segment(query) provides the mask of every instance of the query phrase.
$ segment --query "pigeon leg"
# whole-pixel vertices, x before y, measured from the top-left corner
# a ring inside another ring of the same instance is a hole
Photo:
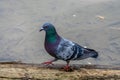
[[[59,59],[54,58],[56,59],[54,59],[50,61],[44,62],[41,64],[50,65],[50,64],[53,65],[52,61],[53,62],[54,62],[58,60]]]
[[[65,71],[71,71],[71,67],[69,66],[69,62],[71,61],[67,61],[66,60],[67,64],[64,68]]]

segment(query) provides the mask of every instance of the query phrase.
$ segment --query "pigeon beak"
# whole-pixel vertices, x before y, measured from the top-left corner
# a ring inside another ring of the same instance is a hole
[[[41,30],[40,28],[39,32],[45,29],[41,27]]]

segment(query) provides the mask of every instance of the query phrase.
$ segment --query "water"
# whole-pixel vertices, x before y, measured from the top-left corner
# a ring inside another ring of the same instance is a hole
[[[59,34],[64,37],[80,44],[80,45],[95,49],[99,52],[99,57],[98,59],[94,59],[90,58],[85,60],[77,61],[73,61],[70,63],[75,64],[92,64],[113,65],[120,65],[120,12],[120,1],[118,0],[65,0],[0,0],[0,61],[21,61],[27,63],[40,63],[49,60],[54,59],[49,55],[48,55],[44,48],[44,39],[45,33],[43,32],[39,32],[40,27],[46,22],[50,22],[54,24]],[[56,62],[57,63],[64,63],[66,62],[60,61]]]

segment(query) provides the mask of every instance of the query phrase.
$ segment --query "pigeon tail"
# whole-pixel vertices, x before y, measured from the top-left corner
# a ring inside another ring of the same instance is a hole
[[[95,54],[91,57],[93,58],[97,58],[98,56],[98,52],[94,51],[93,54]]]
[[[91,57],[93,58],[97,58],[98,56],[98,52],[92,49],[87,48],[87,50],[91,51],[92,55]]]

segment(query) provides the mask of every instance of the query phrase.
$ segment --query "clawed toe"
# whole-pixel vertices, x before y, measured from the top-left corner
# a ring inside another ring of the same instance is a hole
[[[64,68],[63,66],[63,70],[67,72],[69,72],[73,71],[73,68],[69,66],[65,66]]]

